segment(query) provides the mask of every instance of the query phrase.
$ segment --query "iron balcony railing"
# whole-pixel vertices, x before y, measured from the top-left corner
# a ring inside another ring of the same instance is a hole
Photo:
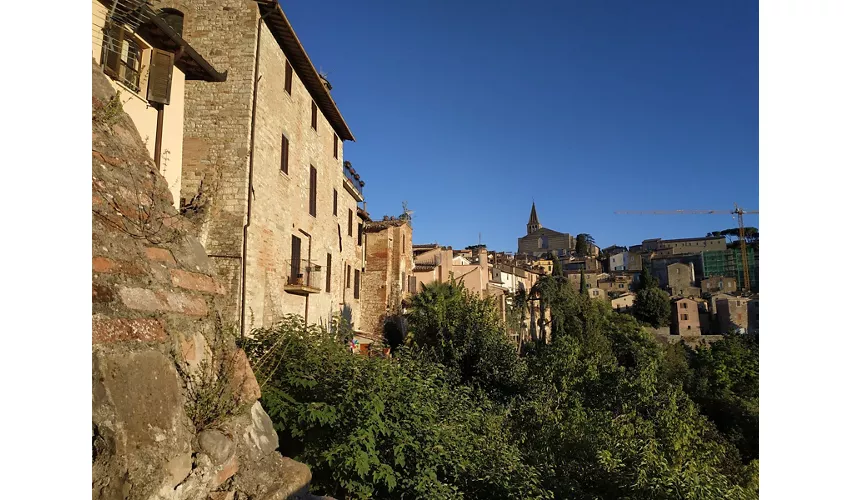
[[[360,176],[352,167],[350,161],[345,161],[343,165],[343,169],[345,177],[360,196],[362,196],[362,190],[365,185],[365,182],[361,180]]]
[[[325,286],[324,269],[319,265],[311,262],[305,259],[295,261],[289,260],[285,262],[290,270],[286,285],[290,287],[300,287],[320,290]]]

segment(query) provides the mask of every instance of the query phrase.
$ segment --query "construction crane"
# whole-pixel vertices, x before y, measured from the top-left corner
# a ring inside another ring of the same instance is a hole
[[[651,211],[616,211],[615,214],[644,215],[666,215],[697,214],[724,215],[729,214],[737,216],[742,260],[742,267],[744,282],[742,288],[743,291],[749,291],[750,287],[749,265],[747,256],[743,218],[744,214],[758,214],[759,210],[744,210],[735,203],[733,210],[673,210]]]

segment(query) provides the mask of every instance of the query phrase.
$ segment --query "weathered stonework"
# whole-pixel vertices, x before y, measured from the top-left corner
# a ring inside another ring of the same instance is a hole
[[[338,141],[338,158],[333,155],[335,130],[319,108],[316,131],[310,126],[313,98],[297,70],[293,72],[291,95],[284,88],[286,61],[293,56],[285,53],[271,31],[267,20],[261,22],[257,2],[250,0],[187,0],[155,3],[186,11],[184,38],[205,55],[214,66],[228,71],[227,82],[213,85],[187,81],[182,196],[188,203],[201,189],[211,195],[194,217],[197,235],[207,249],[225,293],[225,312],[235,323],[240,320],[242,284],[243,233],[248,224],[244,304],[246,328],[269,326],[288,313],[304,315],[309,322],[328,322],[335,313],[344,312],[356,327],[359,322],[359,300],[354,298],[354,278],[348,279],[348,270],[363,270],[362,246],[358,245],[356,214],[351,235],[348,230],[348,213],[357,213],[357,200],[344,188],[342,139]],[[291,275],[292,235],[301,239],[301,257],[322,268],[317,291],[305,297],[284,291]],[[310,166],[317,170],[317,216],[309,215]],[[288,173],[281,171],[282,134],[289,139]],[[248,221],[248,190],[253,130],[253,186],[250,217]],[[337,214],[333,213],[334,188],[337,193]],[[324,277],[329,270],[331,275],[329,292]]]
[[[92,500],[175,500],[206,499],[211,493],[226,498],[263,498],[258,483],[268,491],[306,494],[311,477],[308,466],[282,457],[277,451],[276,436],[258,400],[261,392],[247,359],[218,323],[216,312],[221,309],[221,291],[201,244],[183,229],[183,219],[172,205],[167,183],[155,167],[129,117],[121,112],[114,123],[92,120]],[[216,350],[224,356],[237,356],[230,387],[241,403],[232,415],[216,418],[216,426],[227,439],[212,435],[197,440],[199,428],[190,419],[189,373],[213,357],[212,344],[217,337]],[[92,64],[93,116],[115,92],[98,66]],[[255,436],[247,440],[235,436]]]
[[[361,330],[374,340],[382,340],[384,319],[391,309],[400,307],[400,302],[409,296],[413,266],[412,228],[406,221],[397,220],[367,223],[365,227],[365,258],[366,262],[361,295]]]

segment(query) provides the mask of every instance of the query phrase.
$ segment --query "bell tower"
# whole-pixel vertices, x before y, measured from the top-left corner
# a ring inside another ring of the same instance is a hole
[[[532,205],[529,221],[527,225],[527,234],[530,234],[539,229],[540,229],[540,225],[537,214],[536,209],[534,202],[533,201]]]

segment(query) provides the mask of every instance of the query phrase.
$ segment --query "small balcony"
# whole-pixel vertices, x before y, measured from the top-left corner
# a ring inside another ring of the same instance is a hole
[[[324,271],[322,267],[307,260],[303,259],[296,261],[286,261],[287,265],[290,270],[290,274],[287,279],[284,289],[285,292],[304,296],[321,292],[322,288],[325,284]]]
[[[350,161],[345,161],[343,165],[343,170],[345,179],[344,184],[346,189],[355,199],[358,203],[364,201],[364,197],[362,192],[365,182],[361,180],[359,175],[352,167]]]

